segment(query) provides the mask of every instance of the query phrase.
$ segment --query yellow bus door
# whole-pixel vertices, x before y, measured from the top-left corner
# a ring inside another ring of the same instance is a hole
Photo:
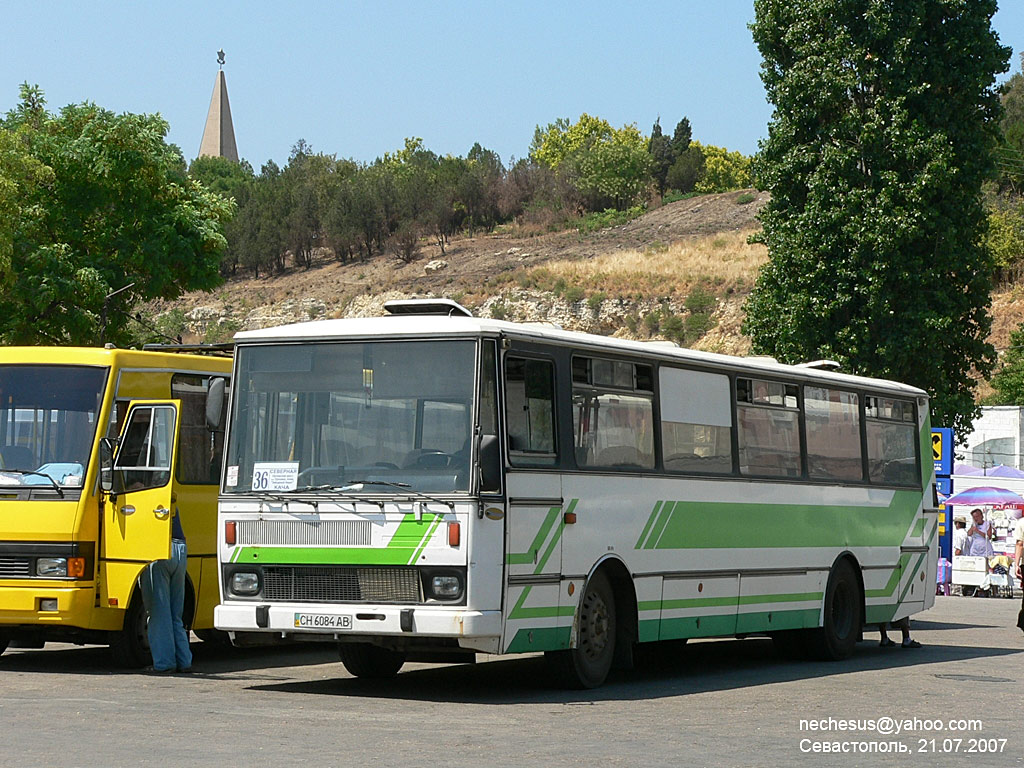
[[[109,560],[145,563],[168,558],[170,554],[171,521],[176,501],[174,485],[177,453],[177,436],[180,425],[180,400],[168,401],[133,401],[130,405],[113,463],[112,492],[107,508],[105,526],[105,557]],[[128,584],[120,585],[127,590],[120,597],[127,601],[134,583],[134,576]]]

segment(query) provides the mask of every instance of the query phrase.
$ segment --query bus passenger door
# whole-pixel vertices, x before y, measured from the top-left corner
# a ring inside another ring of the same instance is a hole
[[[506,480],[509,498],[506,529],[506,576],[504,652],[527,652],[568,648],[572,619],[571,612],[566,620],[561,620],[559,606],[561,571],[561,553],[560,538],[564,527],[560,476],[556,474],[538,474],[508,473]]]
[[[170,554],[171,520],[176,502],[174,484],[180,413],[179,401],[133,401],[130,406],[114,457],[110,493],[104,506],[104,523],[103,558],[106,562],[104,584],[108,605],[126,606],[138,574],[147,562],[168,558]]]

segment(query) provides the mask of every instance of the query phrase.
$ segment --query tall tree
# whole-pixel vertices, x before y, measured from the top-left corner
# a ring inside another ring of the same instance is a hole
[[[7,343],[93,344],[103,339],[121,343],[131,342],[127,309],[144,299],[177,297],[186,290],[212,288],[220,282],[219,266],[226,243],[221,231],[232,210],[232,202],[209,191],[188,175],[180,149],[165,142],[168,124],[157,115],[116,114],[89,103],[67,106],[56,115],[48,112],[40,89],[24,84],[19,105],[0,121],[0,203],[8,196],[16,207],[0,216],[0,260],[8,259],[0,294],[0,340]],[[17,153],[8,159],[3,147],[13,147]],[[108,300],[109,293],[131,286]]]
[[[664,196],[666,189],[669,170],[676,158],[671,139],[663,134],[659,117],[652,127],[651,135],[648,142],[648,151],[651,156],[652,164],[652,175],[658,189],[659,195]]]
[[[789,362],[825,357],[836,359],[850,372],[901,380],[931,393],[933,423],[955,427],[963,436],[975,414],[973,370],[985,375],[992,369],[994,350],[986,341],[991,322],[988,311],[993,264],[984,242],[986,219],[980,196],[981,182],[990,174],[1000,106],[993,76],[1006,68],[1009,53],[990,27],[996,0],[756,0],[753,37],[763,56],[761,76],[775,110],[754,165],[754,177],[772,196],[760,215],[770,256],[748,301],[746,327],[756,350]]]

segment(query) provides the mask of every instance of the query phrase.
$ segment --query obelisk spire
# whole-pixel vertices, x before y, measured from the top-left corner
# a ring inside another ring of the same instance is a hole
[[[207,156],[224,157],[234,162],[239,160],[234,134],[225,76],[222,68],[225,60],[223,49],[217,53],[219,67],[199,152],[199,156]]]

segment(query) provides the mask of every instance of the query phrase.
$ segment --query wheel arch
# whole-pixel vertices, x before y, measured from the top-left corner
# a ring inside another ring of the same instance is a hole
[[[638,605],[635,587],[630,571],[623,560],[615,554],[608,554],[596,561],[587,577],[587,582],[598,572],[604,573],[610,584],[615,601],[616,612],[614,668],[632,669],[632,659],[633,649],[639,638],[638,615]],[[574,621],[574,627],[578,625],[580,606],[578,601]],[[584,590],[580,590],[581,599]]]

